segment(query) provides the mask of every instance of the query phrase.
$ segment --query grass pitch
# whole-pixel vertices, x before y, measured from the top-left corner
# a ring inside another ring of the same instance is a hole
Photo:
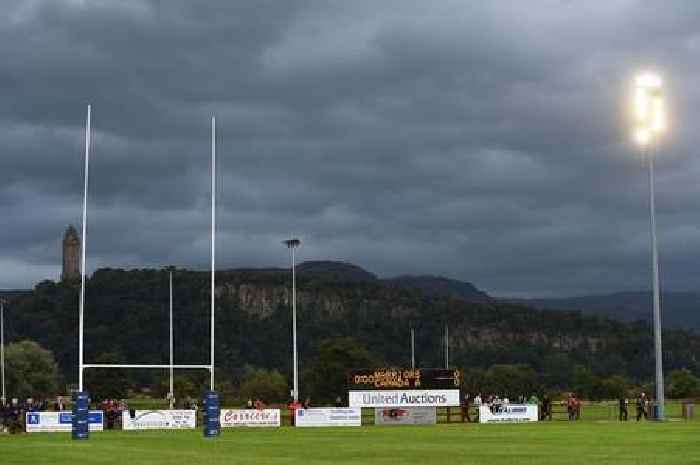
[[[494,425],[459,424],[426,426],[399,426],[344,428],[225,429],[221,437],[214,439],[204,439],[200,430],[191,431],[112,431],[92,434],[89,441],[73,442],[68,434],[0,435],[0,465],[26,464],[30,465],[123,464],[131,465],[152,464],[263,464],[307,465],[320,464],[478,464],[483,465],[500,464],[617,464],[700,464],[700,422],[675,422],[663,423],[647,422],[622,424],[615,422],[553,422],[532,424]]]

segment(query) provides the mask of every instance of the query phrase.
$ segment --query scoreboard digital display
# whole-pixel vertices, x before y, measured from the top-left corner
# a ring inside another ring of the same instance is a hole
[[[460,389],[463,381],[463,374],[460,370],[446,369],[401,369],[384,368],[380,369],[370,369],[356,370],[349,373],[348,378],[348,390],[372,390],[421,389]]]

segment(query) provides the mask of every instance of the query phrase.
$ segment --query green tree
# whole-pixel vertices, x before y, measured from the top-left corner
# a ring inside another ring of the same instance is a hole
[[[255,369],[245,376],[241,384],[240,394],[243,399],[254,399],[258,398],[267,403],[278,402],[283,402],[287,400],[289,391],[287,382],[283,375],[276,370]]]
[[[675,370],[670,373],[668,379],[670,397],[675,398],[687,398],[700,394],[700,379],[692,374],[688,369],[681,369],[679,370]]]
[[[606,378],[593,377],[590,383],[590,388],[589,392],[585,392],[586,396],[596,400],[607,399],[618,399],[625,396],[629,388],[629,382],[623,377],[618,375],[614,375]]]
[[[57,364],[51,351],[45,349],[35,342],[30,340],[24,340],[7,345],[5,352],[5,367],[7,391],[9,397],[25,398],[29,397],[46,399],[51,398],[59,394],[60,375]]]
[[[318,347],[318,357],[303,374],[300,390],[302,395],[311,397],[315,403],[332,403],[337,396],[344,397],[347,390],[347,374],[349,370],[360,368],[373,368],[376,364],[366,349],[356,339],[348,337],[340,337],[322,340]]]
[[[500,364],[492,366],[486,373],[485,385],[488,387],[487,392],[502,396],[507,396],[513,399],[520,395],[528,397],[533,393],[541,391],[541,385],[539,377],[535,370],[529,366],[525,365],[516,365]]]

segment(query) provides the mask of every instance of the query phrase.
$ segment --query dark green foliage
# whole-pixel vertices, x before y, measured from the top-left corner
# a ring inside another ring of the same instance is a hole
[[[584,317],[575,312],[539,311],[524,306],[497,301],[470,303],[460,299],[425,296],[421,291],[388,285],[379,280],[346,280],[335,270],[330,277],[316,269],[299,275],[298,333],[301,395],[334,398],[347,369],[364,358],[356,349],[365,348],[368,362],[397,367],[410,367],[410,327],[416,328],[416,355],[418,367],[444,367],[443,333],[445,324],[450,324],[451,366],[482,370],[491,382],[497,383],[497,373],[488,373],[493,365],[519,365],[517,373],[522,383],[517,389],[578,390],[595,396],[611,390],[601,381],[618,374],[637,384],[652,380],[653,372],[652,332],[646,323],[620,323],[596,317]],[[289,274],[287,270],[217,271],[216,357],[217,379],[237,392],[246,366],[279,371],[291,386],[291,313],[289,307]],[[94,363],[108,354],[124,363],[168,363],[168,279],[166,270],[125,270],[100,269],[87,281],[85,363]],[[75,285],[41,282],[30,296],[19,299],[6,309],[9,340],[31,338],[53,352],[67,383],[77,382],[77,339],[78,289]],[[174,313],[175,363],[200,364],[209,362],[209,273],[177,270],[174,275]],[[700,336],[692,332],[673,330],[664,332],[665,369],[669,371],[686,368],[696,376],[700,373]],[[321,341],[334,338],[353,338],[347,360],[327,358]],[[126,375],[131,388],[147,385],[162,385],[166,373],[141,369]],[[191,378],[195,388],[206,387],[207,373],[177,373]],[[497,384],[494,389],[503,389],[506,384]]]
[[[676,398],[688,398],[700,395],[700,379],[692,374],[689,370],[685,369],[677,370],[670,373],[667,382],[669,385],[669,396]]]
[[[29,397],[36,399],[49,399],[60,393],[59,388],[59,370],[52,353],[35,342],[27,340],[23,340],[8,345],[5,349],[5,363],[6,385],[8,398],[25,399]]]
[[[240,398],[245,400],[249,399],[254,400],[258,399],[267,404],[272,403],[283,403],[288,400],[290,389],[286,379],[278,370],[266,370],[258,369],[253,370],[246,374],[241,384],[240,391]]]
[[[347,337],[324,339],[319,343],[317,356],[303,373],[303,387],[300,391],[302,396],[310,396],[314,402],[332,403],[338,395],[343,399],[347,390],[347,372],[352,369],[369,368],[374,368],[376,363],[364,347],[353,338]]]

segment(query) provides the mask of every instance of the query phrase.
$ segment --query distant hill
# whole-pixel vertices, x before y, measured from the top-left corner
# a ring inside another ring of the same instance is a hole
[[[405,288],[412,288],[421,290],[426,295],[430,297],[448,297],[457,298],[469,302],[488,302],[492,300],[490,296],[470,283],[452,279],[436,276],[424,275],[426,276],[401,276],[394,278],[383,280],[387,284]]]
[[[415,328],[417,367],[436,367],[444,364],[442,346],[445,324],[450,328],[450,360],[454,366],[485,370],[497,364],[524,364],[541,374],[544,385],[559,389],[569,389],[582,369],[596,376],[624,375],[634,380],[647,380],[653,373],[652,338],[648,326],[581,315],[577,312],[541,310],[493,299],[466,283],[434,277],[418,277],[383,280],[355,265],[335,262],[309,262],[300,264],[297,285],[299,353],[303,371],[318,357],[319,344],[326,338],[351,337],[358,341],[381,366],[405,366],[410,363],[409,330]],[[98,269],[86,281],[85,351],[88,362],[103,359],[123,360],[132,363],[165,363],[168,359],[168,273],[166,269]],[[217,367],[232,380],[248,366],[291,372],[290,276],[288,270],[281,269],[229,270],[216,273]],[[77,369],[78,285],[42,281],[26,298],[18,299],[6,324],[8,342],[30,338],[53,352],[67,382],[74,382]],[[175,358],[181,364],[197,364],[209,358],[210,273],[178,269],[173,273]],[[700,334],[683,331],[665,330],[666,370],[686,368],[700,375]],[[154,383],[158,372],[139,373],[139,384]]]
[[[641,320],[650,321],[652,317],[652,300],[650,292],[621,292],[612,294],[550,299],[525,299],[511,300],[541,309],[562,310],[577,310],[586,315],[596,315],[628,322]],[[700,329],[700,293],[690,292],[668,292],[662,294],[662,323],[665,328],[685,328]]]
[[[347,262],[331,261],[305,261],[297,266],[297,272],[301,275],[305,275],[309,277],[315,277],[325,282],[338,282],[353,283],[374,282],[378,280],[376,275],[356,265]]]

